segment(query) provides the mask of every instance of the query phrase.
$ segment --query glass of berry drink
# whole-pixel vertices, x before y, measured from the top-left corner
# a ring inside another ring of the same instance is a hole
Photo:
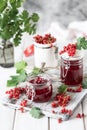
[[[35,102],[46,102],[51,98],[52,94],[52,83],[48,75],[38,75],[36,76],[32,76],[28,77],[28,78],[27,82],[28,80],[27,84],[28,83],[26,87],[26,93],[29,99]]]

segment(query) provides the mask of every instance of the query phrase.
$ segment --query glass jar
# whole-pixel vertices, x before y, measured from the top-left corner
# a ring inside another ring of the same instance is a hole
[[[41,68],[43,63],[45,63],[45,67],[56,67],[58,64],[58,48],[56,44],[57,43],[49,44],[42,44],[34,43],[34,56],[35,66]]]
[[[82,84],[83,76],[83,56],[81,55],[77,55],[79,56],[69,57],[67,58],[63,56],[62,55],[61,59],[60,74],[61,82],[71,87],[76,87]]]
[[[0,47],[0,65],[3,67],[7,67],[5,68],[12,67],[14,66],[14,48],[13,44],[9,41],[2,41]]]
[[[26,93],[29,99],[36,102],[46,102],[51,98],[52,94],[52,84],[50,79],[48,75],[39,75],[35,76],[29,76],[28,80],[27,81],[26,89]]]

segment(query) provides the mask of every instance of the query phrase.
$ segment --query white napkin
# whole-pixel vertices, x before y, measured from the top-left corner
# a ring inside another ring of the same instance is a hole
[[[81,36],[83,36],[87,37],[87,21],[73,21],[75,22],[71,22],[68,27],[68,38],[71,39],[69,38],[74,39],[75,39]]]

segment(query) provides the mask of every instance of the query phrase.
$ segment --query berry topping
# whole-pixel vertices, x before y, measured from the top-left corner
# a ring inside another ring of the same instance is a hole
[[[28,82],[31,82],[29,83],[38,84],[42,84],[47,83],[47,79],[45,79],[39,76],[36,77]]]
[[[36,43],[41,44],[51,44],[55,42],[56,40],[56,38],[52,36],[50,35],[52,34],[45,34],[45,36],[38,35],[34,37]]]
[[[66,47],[65,45],[62,51],[60,51],[60,54],[62,54],[66,52],[68,53],[68,56],[74,56],[76,53],[76,44],[68,44]]]

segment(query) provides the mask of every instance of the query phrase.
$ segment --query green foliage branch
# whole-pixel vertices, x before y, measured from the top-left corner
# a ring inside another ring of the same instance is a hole
[[[17,46],[21,43],[21,39],[23,35],[24,32],[27,32],[29,35],[37,33],[36,32],[36,26],[39,19],[39,17],[37,13],[28,14],[30,13],[28,11],[24,9],[24,10],[20,12],[19,9],[22,7],[24,0],[0,0],[0,3],[3,3],[1,4],[0,5],[0,36],[1,38],[6,41],[12,39],[15,46]]]

